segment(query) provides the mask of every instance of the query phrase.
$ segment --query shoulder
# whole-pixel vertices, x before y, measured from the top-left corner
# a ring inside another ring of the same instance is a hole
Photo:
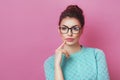
[[[105,54],[103,50],[98,48],[95,48],[95,53],[96,57],[105,57]]]
[[[53,65],[54,63],[54,55],[52,55],[48,57],[44,62],[44,67],[47,66]]]
[[[52,55],[48,57],[44,62],[44,71],[46,76],[46,80],[51,79],[49,80],[53,80],[54,76],[54,55]]]
[[[95,57],[96,56],[98,55],[105,56],[104,51],[101,49],[93,47],[88,47],[84,46],[85,51],[88,52],[94,53]]]

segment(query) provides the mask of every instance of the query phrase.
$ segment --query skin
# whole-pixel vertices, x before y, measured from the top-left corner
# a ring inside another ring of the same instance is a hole
[[[67,34],[63,34],[58,30],[59,33],[63,41],[63,42],[55,51],[55,80],[64,80],[64,74],[63,76],[62,70],[60,66],[62,59],[62,54],[65,54],[68,59],[70,55],[80,50],[81,49],[80,46],[79,40],[81,35],[83,32],[83,27],[78,34],[74,34],[69,30]],[[69,17],[65,17],[67,18],[64,18],[61,22],[60,26],[66,25],[67,26],[70,28],[75,25],[79,25],[77,26],[81,27],[81,25],[79,21],[78,20],[78,19],[71,17],[73,18]],[[73,38],[75,39],[71,42],[67,41],[66,38]]]

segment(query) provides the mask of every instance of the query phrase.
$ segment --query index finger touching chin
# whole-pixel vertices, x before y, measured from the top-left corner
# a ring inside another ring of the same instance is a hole
[[[59,50],[61,47],[63,49],[64,48],[64,44],[67,43],[65,41],[59,46]]]

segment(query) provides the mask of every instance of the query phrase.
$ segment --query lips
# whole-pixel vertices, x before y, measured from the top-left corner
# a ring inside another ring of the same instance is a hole
[[[69,42],[71,42],[75,39],[73,38],[66,38],[66,40]]]

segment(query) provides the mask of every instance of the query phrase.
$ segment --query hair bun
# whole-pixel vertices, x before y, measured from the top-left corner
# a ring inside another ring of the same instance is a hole
[[[77,12],[81,14],[83,14],[83,11],[76,5],[69,5],[66,9],[66,11]]]
[[[76,5],[68,5],[66,9],[62,12],[60,16],[59,25],[60,25],[62,20],[67,17],[72,17],[77,19],[77,21],[78,19],[81,25],[81,27],[83,27],[85,22],[84,21],[84,17],[82,9],[78,6]]]

